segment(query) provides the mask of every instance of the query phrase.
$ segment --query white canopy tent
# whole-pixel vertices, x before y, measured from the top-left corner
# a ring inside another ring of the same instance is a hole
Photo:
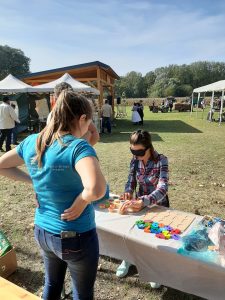
[[[13,75],[10,74],[2,80],[0,82],[0,93],[19,93],[34,92],[34,88],[13,76]]]
[[[223,109],[224,101],[225,82],[225,81],[225,80],[221,80],[216,82],[197,88],[193,90],[192,98],[192,102],[191,113],[193,109],[193,95],[194,93],[198,93],[198,97],[197,106],[198,108],[199,98],[200,100],[200,95],[203,91],[205,93],[208,92],[212,92],[212,95],[210,103],[210,121],[212,121],[213,102],[215,92],[222,92],[221,103],[219,117],[219,124],[221,124],[222,118]]]
[[[100,94],[99,90],[98,90],[80,82],[76,80],[67,73],[66,73],[58,79],[50,82],[33,87],[36,92],[53,92],[56,85],[62,82],[66,82],[71,85],[74,91],[79,92],[89,93],[93,94],[98,95]]]

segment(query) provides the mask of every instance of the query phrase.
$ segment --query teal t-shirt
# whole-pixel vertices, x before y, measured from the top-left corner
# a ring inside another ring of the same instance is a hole
[[[42,168],[38,168],[37,163],[34,159],[36,152],[35,147],[38,134],[34,134],[29,136],[22,142],[16,148],[18,155],[24,160],[29,173],[32,179],[34,188],[39,204],[39,208],[36,208],[35,215],[35,223],[42,228],[51,233],[58,234],[62,231],[75,231],[79,233],[85,232],[95,228],[95,218],[94,209],[92,204],[88,205],[83,212],[80,217],[72,221],[61,220],[61,215],[65,210],[71,206],[74,200],[82,191],[83,187],[81,179],[75,168],[76,163],[81,159],[85,157],[92,156],[97,157],[95,151],[85,140],[77,138],[69,134],[62,137],[63,145],[56,141],[46,149],[42,158]]]

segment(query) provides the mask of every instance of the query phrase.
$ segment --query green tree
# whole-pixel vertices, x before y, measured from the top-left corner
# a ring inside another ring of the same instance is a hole
[[[144,85],[144,81],[141,73],[133,71],[130,72],[125,75],[127,76],[121,77],[121,79],[116,81],[115,87],[116,93],[117,96],[121,96],[124,91],[126,95],[126,97],[131,98],[146,97],[147,95],[146,89],[145,89]]]
[[[193,89],[191,85],[185,84],[183,84],[177,87],[175,92],[174,95],[180,97],[190,96],[192,93]]]
[[[7,76],[9,74],[11,74],[15,76],[20,76],[26,74],[30,72],[29,67],[30,62],[30,58],[29,58],[25,56],[23,51],[19,49],[9,47],[8,45],[2,46],[0,44],[0,78],[1,80]]]
[[[127,97],[146,97],[146,95],[153,97],[180,96],[189,96],[192,92],[194,88],[208,84],[217,81],[225,79],[225,63],[221,62],[217,62],[199,61],[200,62],[195,62],[189,65],[184,64],[182,65],[170,65],[165,67],[161,67],[149,72],[143,77],[140,73],[133,71],[129,73],[125,76],[117,83],[116,88],[120,93],[125,92]]]

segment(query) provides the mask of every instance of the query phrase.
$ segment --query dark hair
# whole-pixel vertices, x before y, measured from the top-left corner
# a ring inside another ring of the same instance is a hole
[[[142,130],[137,130],[132,133],[130,137],[130,144],[133,145],[138,145],[140,144],[144,146],[146,150],[147,149],[150,149],[151,157],[154,161],[156,159],[155,154],[154,148],[152,144],[152,140],[151,135],[148,131]]]
[[[54,89],[54,94],[56,98],[58,98],[60,94],[63,90],[69,90],[73,91],[73,89],[71,85],[66,82],[62,82],[58,84],[57,84]]]
[[[60,132],[70,132],[76,125],[78,121],[82,115],[86,115],[87,120],[92,118],[92,112],[93,114],[91,103],[83,96],[79,95],[72,91],[65,90],[61,92],[61,93],[52,111],[51,119],[49,124],[39,133],[36,146],[36,152],[37,154],[35,158],[38,162],[38,166],[41,167],[42,163],[41,164],[42,157],[47,147],[51,145],[56,139],[59,143],[63,144],[60,136]]]
[[[3,98],[3,102],[5,102],[5,103],[11,100],[9,98],[8,96],[4,96]]]

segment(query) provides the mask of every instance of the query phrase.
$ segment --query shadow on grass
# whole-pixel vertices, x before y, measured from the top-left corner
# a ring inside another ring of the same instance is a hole
[[[128,143],[130,138],[130,134],[134,131],[122,131],[117,133],[113,132],[113,133],[109,135],[110,134],[101,134],[100,143],[102,142],[103,143],[122,142],[124,142],[124,141]],[[157,134],[153,133],[152,135],[151,133],[152,139],[152,141],[161,141],[162,143],[163,139]]]
[[[150,297],[145,299],[151,299],[151,292],[154,292],[154,296],[158,294],[159,295],[161,296],[161,299],[166,300],[202,300],[204,299],[197,296],[196,296],[168,287],[162,285],[159,289],[153,289],[151,288],[149,283],[139,281],[137,270],[135,266],[131,266],[129,270],[128,275],[123,278],[117,278],[114,272],[111,270],[107,268],[102,268],[98,271],[98,275],[97,275],[99,280],[104,280],[107,286],[107,284],[111,284],[113,283],[117,285],[117,287],[121,287],[121,289],[124,289],[124,286],[128,286],[128,289],[133,287],[135,286],[139,287],[142,291],[143,294],[148,294],[149,296]],[[122,261],[118,261],[118,262],[118,266],[119,264]],[[117,262],[117,260],[110,260],[116,262]],[[135,298],[130,298],[133,299]]]
[[[118,133],[122,131],[126,131],[131,132],[137,129],[142,128],[151,132],[155,132],[186,133],[202,133],[201,131],[194,127],[180,120],[147,120],[145,121],[143,126],[139,125],[133,125],[130,120],[125,119],[127,120],[115,120],[115,123],[116,127],[111,129],[113,132]]]
[[[163,292],[162,299],[163,300],[204,300],[204,298],[203,298],[189,294],[183,292],[178,290],[167,287],[167,289],[164,294]]]
[[[19,267],[18,267],[16,272],[11,275],[8,279],[8,280],[21,287],[32,293],[38,292],[37,291],[38,289],[43,286],[44,282],[44,276],[42,271],[38,271],[34,270],[30,269]]]
[[[148,120],[144,122],[144,126],[137,125],[133,125],[130,120],[124,119],[122,120],[115,120],[115,127],[112,127],[112,134],[101,134],[101,138],[100,142],[106,143],[113,142],[118,142],[129,141],[130,134],[134,131],[141,129],[151,132],[153,142],[154,141],[163,141],[161,137],[157,134],[165,132],[172,133],[201,133],[203,132],[180,120]]]
[[[146,121],[145,124],[146,129],[149,129],[149,131],[154,132],[161,132],[180,133],[201,133],[203,132],[194,127],[180,120],[153,120],[151,121]]]

